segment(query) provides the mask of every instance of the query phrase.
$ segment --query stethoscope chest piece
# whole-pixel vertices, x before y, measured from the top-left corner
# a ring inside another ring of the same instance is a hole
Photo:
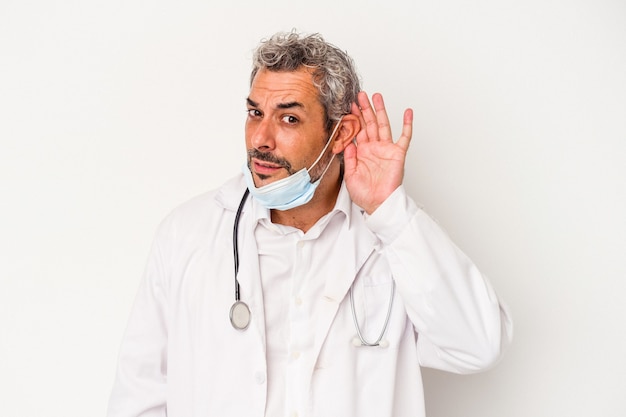
[[[245,330],[249,326],[251,319],[251,315],[248,305],[242,301],[238,300],[231,306],[229,316],[230,314],[230,320],[233,327],[238,330]]]

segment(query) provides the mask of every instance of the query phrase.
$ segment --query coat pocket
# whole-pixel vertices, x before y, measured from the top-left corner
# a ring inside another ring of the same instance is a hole
[[[392,276],[365,276],[352,288],[351,301],[354,307],[352,312],[357,336],[355,344],[359,341],[363,345],[374,345],[379,344],[380,347],[397,347],[398,340],[401,336],[405,316],[399,308],[400,301],[397,296],[394,282]]]

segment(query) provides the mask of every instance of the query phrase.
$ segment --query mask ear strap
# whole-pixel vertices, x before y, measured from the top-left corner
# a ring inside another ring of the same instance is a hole
[[[320,160],[325,153],[339,127],[344,116],[342,115],[337,123],[330,136],[324,148],[315,161],[307,170],[307,172],[311,172],[310,171]],[[324,171],[324,174],[328,168],[328,165],[327,167]],[[334,159],[334,154],[333,157]],[[332,158],[331,161],[332,163]]]
[[[331,165],[333,160],[335,156],[335,154],[333,154],[329,162],[324,170],[317,181],[321,181],[321,180]]]

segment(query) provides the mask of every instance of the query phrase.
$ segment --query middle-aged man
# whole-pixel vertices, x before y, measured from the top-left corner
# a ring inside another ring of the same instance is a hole
[[[461,373],[479,372],[495,364],[512,335],[511,321],[488,281],[427,214],[408,197],[402,184],[406,154],[412,134],[412,110],[405,110],[400,138],[393,140],[382,96],[375,93],[370,99],[360,88],[354,64],[346,54],[316,35],[303,36],[293,32],[277,34],[260,44],[255,53],[247,109],[245,135],[248,154],[243,174],[175,209],[158,230],[121,349],[117,376],[109,406],[109,417],[222,417],[305,416],[414,417],[425,416],[420,366]]]

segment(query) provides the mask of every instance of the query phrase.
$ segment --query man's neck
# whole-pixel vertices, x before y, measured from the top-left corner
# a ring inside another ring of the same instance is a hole
[[[338,166],[333,166],[326,174],[319,185],[311,201],[301,206],[284,211],[272,209],[270,214],[272,223],[285,225],[297,228],[301,230],[305,233],[320,219],[332,210],[335,206],[341,185],[341,179]]]

